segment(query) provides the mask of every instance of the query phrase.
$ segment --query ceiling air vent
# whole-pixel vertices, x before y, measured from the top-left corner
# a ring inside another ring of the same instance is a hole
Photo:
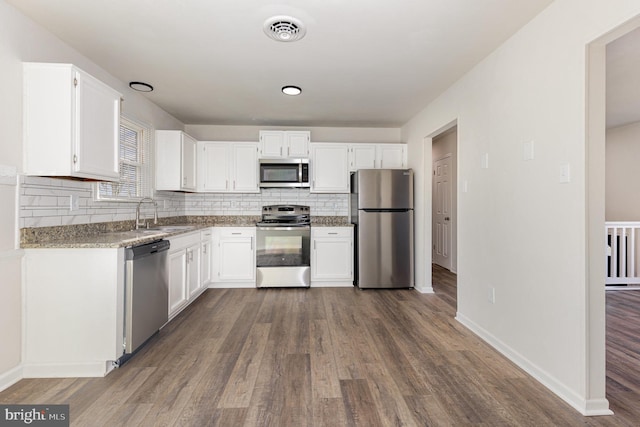
[[[293,42],[303,38],[306,33],[306,29],[301,21],[295,18],[288,16],[275,16],[266,20],[264,24],[264,31],[269,37],[277,41],[284,42]]]

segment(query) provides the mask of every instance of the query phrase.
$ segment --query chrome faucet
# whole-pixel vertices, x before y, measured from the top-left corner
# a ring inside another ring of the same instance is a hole
[[[158,220],[157,207],[157,203],[151,198],[146,197],[141,199],[138,204],[136,210],[136,218],[135,220],[136,224],[135,229],[139,229],[140,224],[148,228],[149,226],[147,219],[143,219],[143,223],[140,223],[140,208],[143,202],[153,203],[154,207],[154,224],[157,224]]]

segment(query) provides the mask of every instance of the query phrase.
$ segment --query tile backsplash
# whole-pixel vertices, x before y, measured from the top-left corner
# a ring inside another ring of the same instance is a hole
[[[90,182],[44,177],[20,176],[20,228],[83,224],[129,220],[135,219],[136,202],[123,202],[99,201],[94,199],[94,183]],[[262,206],[273,204],[301,204],[310,206],[312,215],[327,216],[348,216],[348,194],[316,194],[304,189],[266,189],[259,193],[230,194],[226,193],[185,193],[160,191],[156,193],[154,199],[158,204],[158,216],[167,217],[189,215],[260,215]],[[144,216],[152,215],[150,205],[144,204],[142,210]],[[71,210],[71,197],[77,198],[77,209]]]

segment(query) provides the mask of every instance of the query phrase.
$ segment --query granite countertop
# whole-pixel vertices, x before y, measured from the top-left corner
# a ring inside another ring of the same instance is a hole
[[[160,219],[158,225],[152,225],[152,228],[159,227],[163,229],[140,229],[136,230],[134,221],[122,221],[103,223],[86,224],[50,227],[26,228],[21,229],[21,247],[26,249],[43,248],[115,248],[132,246],[146,243],[210,227],[253,227],[262,218],[258,216],[184,216]],[[320,227],[353,226],[348,221],[348,217],[324,216],[312,217],[311,227]]]

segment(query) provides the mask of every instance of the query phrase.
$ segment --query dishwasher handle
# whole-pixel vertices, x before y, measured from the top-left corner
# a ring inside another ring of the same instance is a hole
[[[126,248],[125,252],[125,256],[126,260],[132,260],[137,259],[151,255],[159,252],[163,252],[169,250],[170,246],[170,240],[158,240],[153,242],[134,246]]]

